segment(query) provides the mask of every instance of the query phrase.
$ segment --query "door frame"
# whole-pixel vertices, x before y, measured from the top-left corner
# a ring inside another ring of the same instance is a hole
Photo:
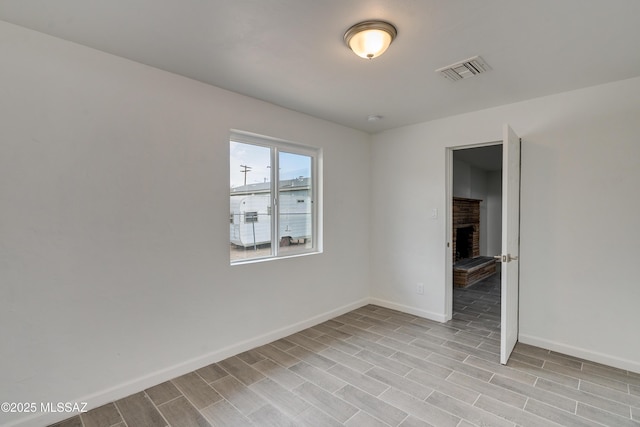
[[[451,320],[453,312],[453,258],[451,249],[452,243],[453,233],[452,229],[453,205],[452,201],[453,197],[453,153],[455,151],[473,148],[479,148],[499,145],[503,145],[503,141],[487,142],[445,147],[445,169],[446,175],[445,179],[446,207],[446,233],[445,256],[445,321]]]

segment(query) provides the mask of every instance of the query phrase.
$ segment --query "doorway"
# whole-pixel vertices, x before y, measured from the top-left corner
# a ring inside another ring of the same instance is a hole
[[[500,264],[494,259],[494,255],[501,253],[502,229],[502,142],[489,144],[452,150],[451,215],[451,245],[452,273],[453,279],[451,284],[453,308],[463,309],[481,299],[486,303],[493,302],[497,297],[496,309],[491,309],[490,305],[478,303],[476,308],[491,313],[497,312],[495,321],[500,322],[499,299],[499,286],[496,286],[496,276],[499,283],[500,271]],[[491,320],[491,315],[486,316]]]
[[[453,318],[453,264],[455,257],[460,255],[457,250],[455,255],[452,246],[454,231],[454,153],[460,151],[461,155],[456,156],[456,160],[464,159],[466,154],[475,154],[470,149],[479,149],[483,147],[498,146],[502,149],[502,176],[499,194],[501,195],[501,243],[499,255],[495,256],[494,248],[488,245],[486,239],[482,249],[500,261],[500,329],[500,363],[506,364],[518,338],[519,274],[520,184],[521,140],[506,123],[503,127],[503,140],[499,142],[447,148],[446,152],[447,238],[447,248],[445,260],[445,318],[449,320]],[[477,193],[472,187],[474,169],[469,165],[467,173],[455,172],[460,177],[455,185],[462,186],[464,196],[472,196]],[[480,227],[480,202],[478,198],[465,197],[464,200],[476,203],[478,212],[473,212],[469,217],[479,224],[471,224],[474,230]],[[467,162],[478,162],[479,155],[466,158]],[[476,256],[476,249],[472,247],[472,254]],[[476,266],[477,260],[473,258],[472,263]],[[455,225],[460,225],[457,218]],[[492,217],[485,214],[485,218]],[[466,219],[459,222],[465,223]]]

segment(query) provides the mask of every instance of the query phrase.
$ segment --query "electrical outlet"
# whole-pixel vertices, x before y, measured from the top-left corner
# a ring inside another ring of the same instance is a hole
[[[418,283],[416,289],[417,294],[423,295],[424,293],[424,284],[422,283]]]

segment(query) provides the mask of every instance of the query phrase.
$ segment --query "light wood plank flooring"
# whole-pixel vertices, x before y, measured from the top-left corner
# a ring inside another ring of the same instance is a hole
[[[361,308],[285,338],[227,359],[59,423],[55,427],[234,426],[453,426],[640,426],[640,375],[519,343],[507,367],[499,365],[499,277],[493,276],[465,290],[455,290],[454,320],[443,324],[372,305]]]

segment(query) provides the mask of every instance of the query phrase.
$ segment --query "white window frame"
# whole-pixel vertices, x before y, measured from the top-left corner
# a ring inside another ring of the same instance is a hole
[[[271,206],[271,255],[246,259],[230,260],[231,265],[236,265],[315,254],[322,253],[322,149],[275,138],[232,129],[230,135],[229,142],[235,142],[254,145],[269,148],[271,159],[270,194],[272,195]],[[278,199],[279,195],[279,155],[280,151],[307,156],[311,158],[311,177],[312,244],[311,248],[301,248],[293,249],[289,246],[286,252],[280,253],[279,235],[278,231],[280,216]]]

